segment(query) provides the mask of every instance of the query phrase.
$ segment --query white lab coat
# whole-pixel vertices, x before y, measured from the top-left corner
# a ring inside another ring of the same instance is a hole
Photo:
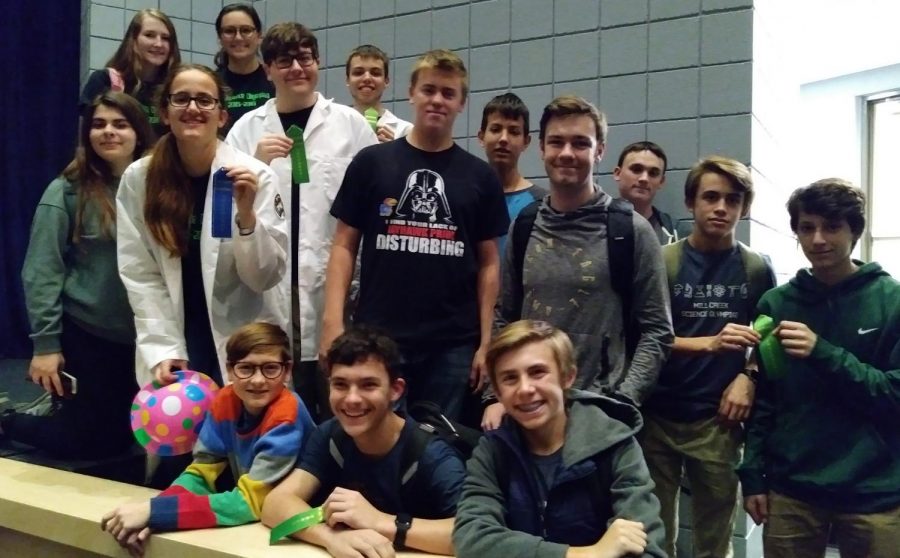
[[[282,200],[277,200],[277,179],[269,166],[219,141],[211,171],[226,165],[243,166],[258,176],[258,190],[254,203],[257,221],[254,231],[249,235],[241,236],[236,225],[232,226],[232,239],[220,239],[211,237],[212,172],[205,201],[200,245],[202,277],[212,332],[221,371],[225,373],[225,345],[229,336],[239,327],[254,321],[269,321],[289,331],[290,302],[277,287],[288,272],[289,228]],[[135,318],[137,337],[136,373],[139,384],[144,385],[152,379],[151,369],[165,359],[188,359],[184,330],[184,310],[181,258],[173,256],[154,240],[144,222],[146,178],[150,157],[145,157],[130,165],[123,174],[117,195],[117,224],[118,266]]]
[[[324,305],[324,291],[325,271],[329,257],[336,221],[330,214],[331,205],[342,183],[347,166],[358,151],[367,146],[377,144],[377,138],[365,118],[352,108],[338,104],[319,95],[304,132],[304,143],[309,168],[310,182],[300,185],[298,253],[289,256],[298,258],[298,288],[301,340],[299,349],[301,361],[316,360]],[[244,115],[234,124],[225,141],[248,154],[255,154],[257,144],[264,135],[285,133],[276,109],[276,99],[270,99],[266,104]],[[290,219],[292,189],[290,157],[275,158],[270,163],[278,178],[287,214]],[[289,302],[291,290],[290,264],[280,287]]]
[[[401,119],[388,110],[386,109],[379,118],[377,124],[390,127],[394,133],[394,139],[398,139],[407,135],[411,132],[413,125],[412,123]]]

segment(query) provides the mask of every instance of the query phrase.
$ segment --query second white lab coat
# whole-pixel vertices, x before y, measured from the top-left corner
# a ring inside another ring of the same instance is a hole
[[[290,331],[290,300],[277,288],[288,271],[289,228],[284,204],[277,187],[277,178],[268,166],[225,143],[219,142],[212,167],[205,200],[200,244],[202,277],[211,327],[221,371],[225,374],[225,345],[229,337],[237,328],[254,321],[267,321]],[[155,241],[144,221],[146,178],[150,157],[145,157],[129,166],[122,177],[117,196],[117,223],[118,267],[134,313],[137,336],[136,375],[140,386],[152,380],[151,369],[165,359],[188,359],[184,330],[184,305],[181,260]],[[225,165],[246,167],[258,177],[258,190],[253,204],[258,221],[252,234],[241,236],[234,222],[235,207],[233,203],[232,238],[223,239],[211,237],[212,172]]]

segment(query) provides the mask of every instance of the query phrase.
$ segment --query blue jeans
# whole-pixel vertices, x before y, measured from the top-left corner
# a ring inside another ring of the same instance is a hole
[[[449,419],[456,420],[460,418],[469,389],[468,385],[471,366],[478,345],[476,341],[448,347],[422,347],[404,346],[400,347],[404,362],[400,367],[400,375],[405,379],[407,388],[404,399],[409,405],[423,399],[438,404]]]

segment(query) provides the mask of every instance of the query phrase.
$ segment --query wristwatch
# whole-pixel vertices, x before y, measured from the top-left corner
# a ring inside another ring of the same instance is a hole
[[[758,380],[759,370],[754,368],[745,368],[740,371],[740,374],[744,374],[750,379],[752,383],[756,384]]]
[[[396,531],[393,543],[393,546],[395,550],[401,551],[406,549],[405,544],[407,533],[411,526],[412,518],[410,514],[401,512],[397,514],[395,519]]]
[[[252,228],[243,228],[240,223],[237,213],[234,220],[237,227],[240,235],[245,236],[252,234],[255,230],[255,226]]]

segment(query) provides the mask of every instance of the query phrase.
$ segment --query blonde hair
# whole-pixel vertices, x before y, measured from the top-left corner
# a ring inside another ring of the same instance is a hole
[[[451,51],[444,49],[436,49],[424,53],[414,64],[410,80],[410,86],[415,88],[420,71],[425,70],[436,70],[453,74],[461,78],[462,82],[462,99],[465,100],[469,91],[468,74],[464,63],[458,55]]]
[[[500,357],[512,351],[531,343],[542,342],[550,348],[560,372],[561,379],[575,374],[577,369],[573,344],[566,333],[546,322],[533,320],[520,320],[506,325],[495,337],[490,344],[486,357],[486,364],[491,380],[495,382],[496,364]]]

